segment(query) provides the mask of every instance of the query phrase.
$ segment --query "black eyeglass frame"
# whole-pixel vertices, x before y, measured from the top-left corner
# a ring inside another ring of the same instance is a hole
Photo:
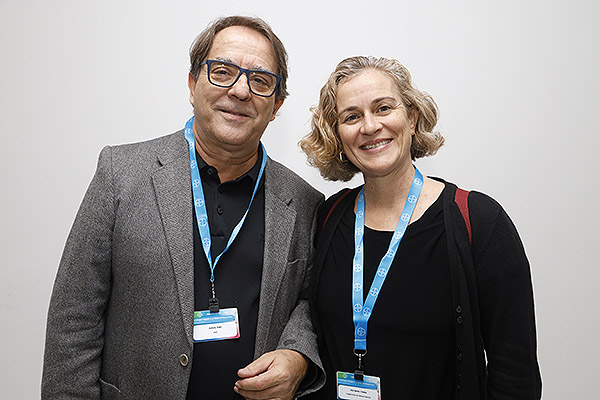
[[[281,77],[275,74],[268,71],[255,69],[249,69],[243,68],[233,63],[221,60],[216,60],[210,59],[204,61],[200,64],[200,68],[203,65],[207,65],[207,77],[210,83],[217,87],[228,88],[234,86],[242,75],[245,74],[247,79],[248,87],[251,93],[261,97],[270,97],[274,95],[277,90],[281,81]],[[217,63],[229,65],[234,67],[238,69],[239,71],[238,75],[231,84],[227,85],[218,84],[212,81],[210,75],[210,68],[213,63]],[[249,73],[252,72],[266,74],[270,75],[276,78],[276,82],[272,92],[268,95],[266,95],[255,92],[250,84],[250,78]]]

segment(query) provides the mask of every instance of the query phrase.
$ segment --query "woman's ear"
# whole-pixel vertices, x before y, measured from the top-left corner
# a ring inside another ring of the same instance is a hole
[[[408,117],[412,133],[415,134],[416,124],[417,124],[419,115],[417,110],[413,108],[411,108],[408,113]]]

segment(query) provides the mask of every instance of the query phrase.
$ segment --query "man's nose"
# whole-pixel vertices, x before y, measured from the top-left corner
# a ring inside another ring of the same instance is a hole
[[[229,94],[239,99],[240,100],[245,101],[250,99],[252,94],[250,90],[249,83],[249,78],[247,73],[242,73],[238,79],[233,86],[229,88]]]

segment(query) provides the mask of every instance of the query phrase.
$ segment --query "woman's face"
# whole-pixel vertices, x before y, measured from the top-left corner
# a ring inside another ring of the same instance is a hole
[[[366,178],[387,176],[391,174],[402,173],[411,167],[411,133],[414,129],[414,121],[410,120],[394,81],[387,75],[380,71],[368,69],[346,80],[339,86],[336,105],[338,114],[338,130],[344,151],[347,157],[363,174]]]

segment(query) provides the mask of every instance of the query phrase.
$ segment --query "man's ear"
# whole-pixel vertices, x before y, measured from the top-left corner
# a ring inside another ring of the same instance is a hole
[[[188,75],[188,87],[190,91],[190,102],[193,106],[194,102],[194,95],[196,83],[196,81],[193,77],[193,76],[190,71],[190,73]]]
[[[273,112],[270,121],[273,121],[275,118],[278,111],[283,104],[284,103],[284,99],[283,98],[279,98],[275,100],[275,102]]]

